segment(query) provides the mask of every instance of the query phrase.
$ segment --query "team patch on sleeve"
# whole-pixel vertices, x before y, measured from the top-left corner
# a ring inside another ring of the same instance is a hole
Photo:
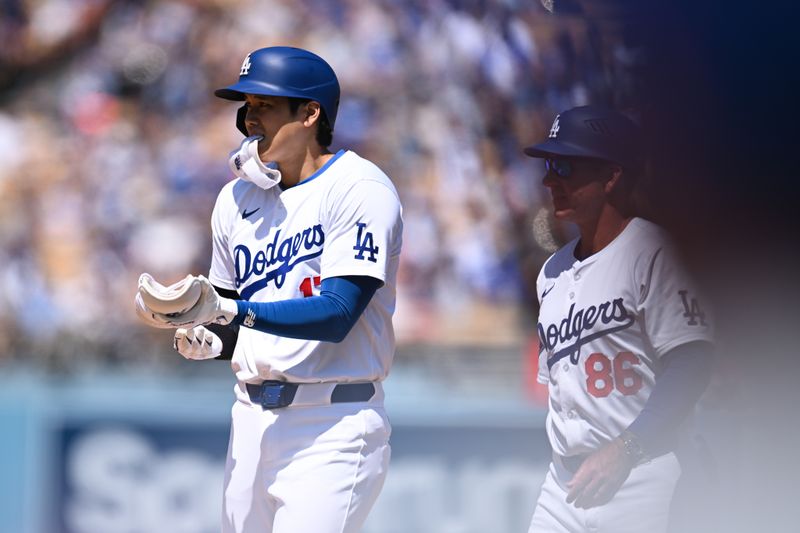
[[[707,325],[705,320],[706,316],[705,312],[700,307],[697,298],[690,296],[688,290],[680,290],[678,292],[681,298],[684,309],[683,315],[687,320],[687,325],[693,326],[698,325],[703,326]]]
[[[352,248],[357,252],[353,258],[360,260],[367,260],[374,263],[378,262],[375,254],[379,254],[380,248],[374,244],[373,232],[367,231],[367,224],[360,222],[356,223],[358,229],[356,237],[356,243]]]

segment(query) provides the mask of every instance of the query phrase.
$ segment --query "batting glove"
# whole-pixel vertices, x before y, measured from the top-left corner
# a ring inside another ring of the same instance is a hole
[[[156,327],[169,328],[192,327],[208,323],[229,324],[239,311],[235,300],[220,297],[208,279],[203,276],[189,276],[177,284],[167,287],[160,285],[147,274],[140,276],[138,293],[136,299],[137,313],[141,305],[144,322]]]
[[[143,273],[139,279],[137,293],[135,297],[135,306],[137,314],[144,322],[153,327],[165,329],[173,329],[173,325],[161,319],[158,314],[180,313],[188,310],[197,303],[201,295],[202,288],[200,282],[190,275],[170,286],[165,286],[156,281],[149,273]]]
[[[167,322],[159,318],[157,314],[146,306],[141,295],[138,291],[135,297],[135,309],[138,317],[149,326],[162,329],[174,329],[174,326]]]
[[[202,326],[197,326],[191,329],[178,328],[175,333],[173,343],[173,347],[185,358],[191,360],[202,360],[214,358],[220,355],[223,347],[221,339],[215,334]]]
[[[229,161],[229,166],[232,172],[239,178],[252,183],[265,190],[272,188],[281,181],[281,173],[277,168],[277,164],[271,162],[266,164],[260,159],[258,152],[258,141],[262,139],[262,136],[251,136],[245,138],[238,149],[230,152]]]

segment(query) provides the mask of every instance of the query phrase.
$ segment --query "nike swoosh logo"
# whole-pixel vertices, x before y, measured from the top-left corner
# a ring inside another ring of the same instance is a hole
[[[552,291],[555,286],[555,284],[551,286],[542,293],[542,299],[543,299]]]
[[[251,211],[246,211],[248,210],[243,211],[242,216],[243,219],[247,219],[248,218],[261,209],[259,208],[257,208]]]

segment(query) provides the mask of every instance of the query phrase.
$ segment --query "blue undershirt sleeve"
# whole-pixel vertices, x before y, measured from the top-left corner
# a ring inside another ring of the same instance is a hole
[[[251,302],[237,299],[238,314],[232,323],[283,337],[334,342],[341,342],[355,324],[382,283],[379,279],[367,276],[346,276],[323,279],[319,296],[272,302]]]
[[[680,423],[685,419],[706,388],[710,380],[713,366],[713,347],[710,342],[697,341],[678,346],[663,356],[665,364],[663,372],[657,377],[655,385],[642,411],[630,425],[628,429],[638,437],[642,447],[649,456],[658,455],[671,449],[675,436],[675,431]]]

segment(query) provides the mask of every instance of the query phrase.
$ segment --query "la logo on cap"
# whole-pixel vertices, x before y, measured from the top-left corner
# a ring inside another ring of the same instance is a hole
[[[549,138],[556,138],[560,127],[559,122],[560,115],[561,114],[557,115],[553,123],[549,133]]]
[[[250,54],[248,54],[244,60],[242,66],[241,65],[240,76],[241,76],[249,74],[249,70],[251,66],[250,58]]]

